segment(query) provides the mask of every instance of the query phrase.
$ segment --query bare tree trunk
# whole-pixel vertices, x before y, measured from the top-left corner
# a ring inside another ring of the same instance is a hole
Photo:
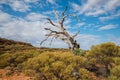
[[[53,30],[50,28],[46,28],[44,29],[50,32],[50,33],[45,35],[47,36],[46,39],[43,40],[40,44],[41,44],[45,41],[50,37],[53,37],[50,43],[50,45],[55,37],[55,39],[59,38],[67,44],[69,49],[75,50],[73,49],[79,49],[80,47],[80,46],[75,39],[75,38],[79,33],[81,31],[78,31],[75,35],[71,36],[66,30],[64,24],[65,19],[70,16],[74,16],[71,14],[65,15],[66,10],[67,12],[68,7],[66,7],[64,11],[62,12],[62,16],[61,20],[59,17],[60,17],[58,13],[56,11],[54,12],[57,20],[57,23],[60,25],[56,25],[50,18],[45,18],[48,20],[48,24],[49,23],[54,27],[58,28],[60,30],[58,31]]]

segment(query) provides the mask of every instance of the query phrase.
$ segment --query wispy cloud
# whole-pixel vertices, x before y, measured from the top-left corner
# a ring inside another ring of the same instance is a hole
[[[43,39],[45,33],[46,33],[43,28],[44,21],[38,21],[40,20],[36,21],[37,20],[33,21],[28,21],[24,19],[17,17],[13,17],[13,16],[3,12],[0,13],[1,14],[3,15],[0,15],[0,20],[3,19],[1,20],[5,20],[4,21],[0,21],[0,35],[2,37],[8,38],[16,40],[27,41],[33,43],[35,42],[33,41],[41,40],[41,38]],[[4,18],[3,16],[4,14]]]
[[[73,8],[75,12],[81,10],[81,8],[78,4],[74,3],[70,3]]]
[[[0,4],[5,4],[9,6],[15,11],[24,12],[32,10],[31,9],[31,7],[36,7],[43,8],[47,6],[49,5],[47,4],[56,5],[58,6],[58,3],[57,5],[56,0],[0,0]],[[32,5],[31,6],[31,4],[32,4]]]
[[[105,11],[101,9],[99,10],[98,10],[94,12],[86,12],[85,15],[88,16],[97,16],[101,14],[104,14],[105,12]]]
[[[86,49],[90,49],[91,46],[94,45],[101,43],[101,37],[97,35],[83,34],[79,34],[76,39],[77,39],[78,43],[80,43],[81,48]]]
[[[97,16],[102,14],[111,13],[120,6],[120,1],[118,0],[105,0],[107,1],[101,0],[88,0],[83,4],[81,6],[75,3],[71,3],[72,6],[74,10],[78,12],[80,14],[85,14],[87,16]]]
[[[116,14],[114,14],[110,16],[99,17],[99,20],[103,22],[109,20],[111,20],[115,18],[120,17],[120,11]]]
[[[85,22],[81,22],[79,23],[78,23],[75,25],[77,29],[78,28],[82,26],[85,25]]]
[[[111,34],[107,34],[108,40],[109,41],[113,42],[120,46],[120,37],[116,37],[115,35]]]
[[[10,21],[12,18],[13,17],[8,14],[1,11],[0,12],[0,23],[3,24],[6,22]]]
[[[32,13],[30,13],[24,18],[30,21],[36,21],[41,20],[46,18],[48,16],[43,15],[39,13],[30,12]]]
[[[52,4],[56,4],[55,0],[48,0],[46,1]]]
[[[18,11],[23,12],[28,11],[30,6],[25,3],[26,2],[20,1],[16,1],[12,2],[12,1],[8,4],[12,7],[10,8],[13,8],[14,11]]]
[[[1,0],[0,3],[0,4],[4,4],[8,5],[15,11],[24,12],[29,11],[31,6],[30,3],[36,3],[37,1],[38,0],[31,1],[33,0]]]
[[[106,25],[99,28],[99,31],[103,30],[107,30],[117,28],[117,25],[109,24],[110,25]]]

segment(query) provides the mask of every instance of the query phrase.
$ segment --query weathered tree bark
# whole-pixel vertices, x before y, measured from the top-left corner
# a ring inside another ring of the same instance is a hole
[[[67,44],[69,49],[75,50],[73,49],[79,49],[80,47],[80,46],[75,39],[75,38],[79,33],[81,31],[78,31],[75,35],[71,36],[66,30],[65,26],[64,25],[65,19],[70,16],[72,16],[72,14],[69,14],[65,15],[66,12],[68,8],[67,6],[64,11],[62,13],[62,17],[60,18],[59,14],[55,11],[54,10],[55,16],[57,20],[58,25],[55,24],[50,18],[46,18],[49,24],[50,24],[54,27],[58,28],[60,30],[58,31],[53,30],[50,28],[43,28],[47,31],[51,33],[47,34],[46,35],[46,39],[43,40],[40,44],[40,45],[50,37],[52,37],[50,44],[52,43],[53,39],[55,39],[59,38]]]

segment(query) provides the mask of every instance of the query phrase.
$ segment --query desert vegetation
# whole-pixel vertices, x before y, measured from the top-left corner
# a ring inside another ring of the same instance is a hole
[[[119,80],[120,78],[119,71],[120,73],[120,46],[118,46],[114,43],[110,42],[100,44],[92,46],[90,50],[78,50],[74,51],[74,53],[67,49],[59,49],[41,48],[36,48],[31,45],[27,43],[18,42],[5,39],[1,38],[0,41],[3,43],[0,43],[0,51],[1,49],[0,56],[0,68],[3,69],[8,70],[8,73],[7,71],[6,76],[10,76],[14,73],[22,73],[29,77],[33,80]],[[13,46],[14,44],[14,48]]]
[[[119,36],[120,30],[120,0],[0,0],[0,80],[120,80],[120,34]]]

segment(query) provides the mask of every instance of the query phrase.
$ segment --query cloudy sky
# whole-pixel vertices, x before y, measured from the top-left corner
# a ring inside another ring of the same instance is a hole
[[[88,49],[93,45],[105,42],[114,42],[118,45],[120,45],[120,0],[0,0],[0,37],[14,40],[27,42],[32,44],[35,46],[40,47],[40,42],[46,37],[44,36],[47,32],[43,29],[46,27],[49,27],[54,28],[49,24],[45,23],[47,22],[45,18],[50,18],[54,21],[55,21],[54,14],[54,10],[56,10],[59,14],[64,10],[66,6],[68,6],[68,10],[66,14],[74,14],[78,17],[77,19],[74,17],[67,18],[64,25],[70,34],[72,35],[78,31],[79,29],[80,31],[80,32],[76,39],[80,44],[82,49]],[[50,39],[48,39],[48,41],[41,46],[50,47],[65,48],[67,47],[65,43],[58,39],[53,41],[55,42],[50,46],[49,43]]]

